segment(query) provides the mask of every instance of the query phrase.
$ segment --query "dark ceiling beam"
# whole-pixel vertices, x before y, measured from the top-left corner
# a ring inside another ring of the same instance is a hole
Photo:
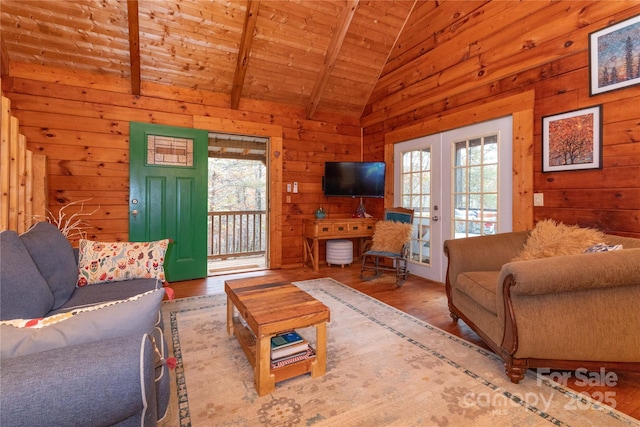
[[[348,0],[345,8],[342,12],[337,26],[334,32],[328,48],[320,71],[311,94],[310,100],[306,108],[306,113],[307,119],[312,119],[317,109],[324,90],[338,57],[348,30],[358,7],[359,0]]]
[[[141,95],[141,76],[139,36],[139,25],[138,4],[138,0],[127,0],[128,20],[129,41],[130,59],[131,90],[133,95]]]
[[[231,109],[238,109],[249,61],[249,57],[254,36],[254,32],[257,20],[259,4],[260,0],[248,0],[245,19],[243,27],[242,37],[238,54],[232,87],[231,96]]]
[[[0,76],[9,76],[9,71],[10,63],[8,51],[4,42],[4,39],[0,38]]]

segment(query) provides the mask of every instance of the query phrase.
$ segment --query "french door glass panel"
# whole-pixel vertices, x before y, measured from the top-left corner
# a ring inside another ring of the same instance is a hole
[[[430,230],[431,214],[430,210],[431,202],[431,147],[425,148],[402,153],[402,206],[410,206],[414,211],[414,229],[412,238],[411,259],[426,265],[430,265]]]
[[[511,178],[511,136],[512,130],[511,117],[499,119],[395,144],[394,157],[401,160],[395,164],[394,177],[394,204],[415,210],[411,250],[411,273],[444,283],[447,260],[442,250],[445,239],[482,235],[511,231],[512,222],[511,217]]]
[[[441,212],[438,204],[441,198],[441,140],[440,135],[432,135],[394,145],[394,157],[402,160],[396,164],[394,172],[394,205],[414,209],[413,235],[411,240],[410,272],[419,276],[437,280],[436,266],[442,264],[442,251],[434,251],[434,242],[441,239],[438,235],[443,231],[438,227],[433,226],[439,224]]]
[[[498,199],[498,133],[493,133],[480,137],[454,142],[453,187],[454,233],[456,238],[490,234],[496,234],[498,229],[497,223]]]

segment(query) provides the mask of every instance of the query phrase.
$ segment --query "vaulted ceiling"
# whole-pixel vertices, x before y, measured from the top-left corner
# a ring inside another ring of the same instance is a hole
[[[129,79],[131,94],[145,94],[145,84],[164,84],[213,92],[223,97],[230,108],[242,109],[242,103],[254,100],[274,102],[304,108],[309,119],[321,111],[360,117],[415,4],[415,0],[295,0],[287,1],[265,0],[87,0],[63,1],[1,0],[1,21],[2,75],[9,75],[13,63],[38,64]]]

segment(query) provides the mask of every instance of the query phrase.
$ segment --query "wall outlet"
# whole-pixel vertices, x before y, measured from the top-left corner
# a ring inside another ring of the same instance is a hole
[[[544,197],[543,193],[534,193],[534,198],[533,202],[534,206],[538,206],[539,207],[544,206]]]
[[[291,203],[291,197],[292,196],[288,195],[286,197],[286,203]]]
[[[293,182],[293,193],[298,193],[298,182]]]

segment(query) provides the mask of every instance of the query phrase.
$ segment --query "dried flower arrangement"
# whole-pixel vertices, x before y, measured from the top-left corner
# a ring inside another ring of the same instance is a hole
[[[44,220],[55,225],[68,240],[72,241],[86,238],[86,233],[85,228],[91,228],[83,217],[89,216],[98,211],[99,207],[97,207],[93,212],[83,212],[84,208],[84,203],[92,199],[85,199],[68,203],[58,210],[58,215],[56,216],[49,210],[47,210],[47,216],[45,217],[38,216],[34,217],[35,220],[40,221]],[[79,204],[80,204],[80,209],[76,212],[69,215],[65,211],[68,207]]]

